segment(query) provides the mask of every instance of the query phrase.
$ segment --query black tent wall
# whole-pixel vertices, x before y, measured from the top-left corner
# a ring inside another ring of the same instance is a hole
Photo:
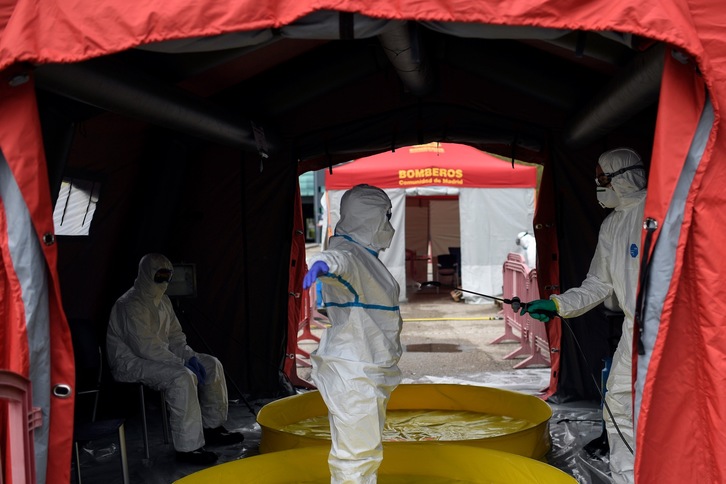
[[[638,150],[647,166],[650,154],[648,138],[636,139],[614,136],[605,145],[575,152],[555,145],[549,165],[554,172],[559,252],[560,292],[580,285],[587,275],[597,242],[600,224],[610,211],[600,207],[596,199],[596,186],[594,180],[595,166],[601,151],[620,146],[630,146]],[[600,306],[582,316],[562,321],[562,339],[560,347],[560,365],[559,384],[552,400],[560,403],[579,399],[600,400],[601,371],[604,365],[604,359],[612,355],[611,337],[620,333],[618,328],[613,328],[613,322],[606,317],[604,306]]]
[[[91,177],[102,183],[101,198],[89,238],[59,236],[60,262],[64,304],[69,317],[92,319],[102,338],[111,305],[133,283],[139,258],[145,253],[158,250],[176,262],[195,262],[197,266],[198,297],[177,300],[179,315],[193,348],[217,355],[224,364],[233,390],[254,395],[278,395],[286,389],[279,379],[286,335],[290,240],[298,166],[291,154],[277,154],[262,161],[258,154],[202,142],[115,115],[106,114],[78,124],[65,173]],[[545,168],[554,170],[559,243],[561,290],[578,285],[585,276],[595,246],[599,224],[606,213],[596,205],[593,174],[599,148],[576,152],[555,146]],[[598,378],[603,359],[607,354],[607,322],[602,314],[595,312],[569,321],[588,362],[586,366],[569,330],[563,329],[562,360],[557,399],[599,398],[591,377]],[[623,140],[633,146],[638,140]],[[640,148],[647,150],[645,139]]]
[[[198,297],[176,299],[180,319],[193,349],[217,355],[223,363],[228,374],[231,390],[259,395],[277,395],[281,389],[279,370],[283,356],[287,318],[287,279],[294,196],[297,185],[297,165],[281,155],[267,159],[260,172],[260,156],[235,149],[206,144],[115,115],[107,114],[78,124],[64,173],[100,181],[102,191],[89,237],[59,236],[59,269],[65,310],[69,318],[92,319],[99,340],[102,344],[112,303],[134,283],[139,257],[148,252],[163,252],[174,262],[196,263]]]

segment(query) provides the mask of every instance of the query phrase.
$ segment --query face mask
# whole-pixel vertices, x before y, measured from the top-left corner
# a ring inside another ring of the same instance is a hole
[[[163,283],[167,283],[171,281],[173,272],[168,269],[159,269],[154,276],[154,282],[158,284]]]
[[[390,222],[386,221],[383,225],[378,231],[375,235],[372,244],[377,250],[382,250],[390,247],[395,231]]]
[[[603,208],[614,208],[618,206],[620,202],[619,198],[617,194],[613,189],[607,188],[603,188],[597,187],[597,199],[600,204]]]

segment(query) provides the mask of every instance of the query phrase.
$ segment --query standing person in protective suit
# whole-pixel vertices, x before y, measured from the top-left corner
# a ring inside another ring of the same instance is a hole
[[[524,230],[517,235],[516,244],[521,250],[521,252],[529,269],[536,269],[536,240],[534,236]]]
[[[646,172],[639,155],[629,148],[618,148],[601,154],[596,167],[597,197],[602,206],[615,209],[605,218],[601,226],[597,246],[586,278],[579,287],[570,289],[559,295],[552,295],[549,300],[537,300],[531,303],[526,310],[532,317],[546,322],[550,318],[540,311],[556,312],[563,317],[569,318],[581,315],[605,301],[614,294],[624,315],[622,334],[615,352],[607,384],[604,415],[610,450],[610,467],[613,481],[617,483],[634,483],[634,461],[635,443],[633,427],[632,396],[632,356],[635,303],[640,263],[640,250],[643,216],[646,193]],[[606,408],[609,408],[623,437],[621,438]]]
[[[139,382],[156,390],[166,390],[166,402],[170,411],[170,426],[177,459],[184,462],[202,465],[213,464],[217,459],[217,455],[204,449],[205,443],[225,445],[241,442],[244,438],[243,434],[227,432],[222,425],[226,422],[228,410],[227,388],[222,365],[215,357],[193,351],[188,345],[169,298],[165,293],[173,272],[173,265],[164,255],[151,253],[144,256],[139,263],[138,275],[132,287],[116,301],[112,309],[107,334],[107,349],[110,368],[115,379],[122,382]]]
[[[340,209],[340,219],[330,240],[329,248],[313,258],[311,268],[304,278],[303,287],[308,289],[318,278],[323,284],[323,296],[331,324],[322,337],[318,348],[311,356],[313,366],[312,377],[328,408],[332,443],[328,461],[331,473],[331,483],[376,483],[378,469],[383,457],[382,434],[389,397],[402,378],[397,365],[401,355],[400,333],[402,324],[398,303],[399,285],[378,257],[378,253],[390,246],[394,233],[390,223],[391,201],[383,190],[369,185],[358,185],[343,194]]]

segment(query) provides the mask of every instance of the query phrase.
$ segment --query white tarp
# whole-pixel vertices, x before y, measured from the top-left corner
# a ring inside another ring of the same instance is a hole
[[[429,232],[432,238],[432,256],[448,252],[448,247],[461,246],[462,268],[461,288],[493,296],[502,295],[502,266],[508,253],[516,250],[516,236],[521,231],[532,231],[535,188],[462,188],[459,192],[459,200],[431,200],[429,207]],[[385,189],[392,202],[392,225],[396,231],[390,248],[381,252],[379,257],[396,279],[401,287],[400,301],[406,301],[406,199],[406,191],[402,189]],[[325,216],[333,229],[338,222],[340,201],[345,190],[328,190],[329,211]],[[491,300],[464,294],[466,301],[479,304],[492,302]],[[455,208],[458,204],[458,218]]]
[[[533,232],[532,225],[534,213],[534,202],[535,190],[531,188],[502,188],[480,189],[473,188],[460,190],[460,209],[462,252],[462,288],[487,295],[498,296],[502,295],[502,266],[508,253],[515,250],[517,234],[522,231]],[[463,294],[469,302],[483,303],[492,301],[467,294]]]

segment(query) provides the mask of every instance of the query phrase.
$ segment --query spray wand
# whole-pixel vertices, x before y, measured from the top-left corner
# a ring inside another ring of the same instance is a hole
[[[522,309],[527,310],[529,302],[522,302],[520,298],[516,296],[510,299],[497,297],[476,292],[459,288],[454,290],[475,295],[501,302],[505,304],[509,304],[514,312],[518,312]],[[553,312],[541,310],[535,311],[540,314],[544,314],[551,319],[558,315]],[[429,286],[440,287],[441,284],[437,281],[428,281],[421,284],[421,286]]]

